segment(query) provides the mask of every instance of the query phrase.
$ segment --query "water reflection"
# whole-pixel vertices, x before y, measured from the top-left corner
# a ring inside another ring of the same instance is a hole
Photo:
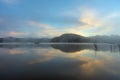
[[[120,45],[118,45],[118,48],[116,45],[112,44],[63,44],[65,45],[61,44],[63,45],[58,44],[54,44],[50,46],[54,47],[52,48],[58,49],[63,52],[69,53],[76,52],[87,49],[90,50],[94,50],[95,52],[95,53],[99,51],[110,51],[111,53],[114,52],[120,52]]]
[[[103,44],[63,44],[65,45],[55,44],[45,45],[41,44],[41,45],[22,46],[22,45],[15,47],[17,46],[12,46],[12,48],[9,47],[11,46],[3,45],[0,49],[0,80],[120,80],[120,68],[119,70],[120,64],[118,64],[120,61],[118,54],[120,50],[118,49],[120,49],[119,45]],[[95,56],[95,52],[97,57],[93,57]],[[71,53],[72,54],[67,54],[67,53]],[[111,50],[113,54],[111,54]]]
[[[50,46],[54,47],[53,48],[61,50],[61,51],[69,53],[74,52],[80,51],[86,49],[93,49],[93,46],[89,45],[82,45],[70,44],[66,44],[62,45],[58,44],[54,44]]]
[[[19,48],[46,48],[53,47],[54,49],[58,49],[63,52],[69,53],[76,52],[87,49],[92,50],[96,51],[94,52],[101,51],[107,51],[116,52],[120,52],[120,45],[118,44],[119,45],[115,44],[102,44],[92,43],[94,44],[90,43],[92,44],[41,44],[37,45],[33,44],[27,45],[8,45],[10,44],[4,45],[0,44],[0,48],[6,48],[10,49]]]

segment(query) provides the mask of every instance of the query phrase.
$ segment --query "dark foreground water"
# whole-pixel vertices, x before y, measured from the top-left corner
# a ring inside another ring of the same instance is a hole
[[[41,44],[39,45],[0,45],[0,80],[120,80],[120,46],[116,44],[70,44]]]

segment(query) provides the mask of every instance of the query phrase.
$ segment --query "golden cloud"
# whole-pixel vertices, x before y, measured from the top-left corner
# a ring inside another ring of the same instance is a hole
[[[11,31],[13,32],[8,32],[9,37],[10,36],[14,36],[12,37],[16,36],[20,36],[28,34],[24,32],[19,32]]]

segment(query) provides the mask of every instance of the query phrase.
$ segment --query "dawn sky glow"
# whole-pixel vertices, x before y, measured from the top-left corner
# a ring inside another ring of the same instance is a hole
[[[85,36],[105,35],[120,35],[119,31],[120,29],[120,0],[0,0],[0,37],[6,37],[10,36],[15,37],[51,37],[60,35],[64,33],[72,33],[79,34]]]

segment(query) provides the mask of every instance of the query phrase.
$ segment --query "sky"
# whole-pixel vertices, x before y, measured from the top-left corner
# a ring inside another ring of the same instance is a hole
[[[37,38],[46,37],[51,37],[58,36],[65,33],[71,33],[78,34],[84,36],[106,35],[120,35],[119,31],[120,29],[120,0],[0,0],[0,37],[33,37]]]

